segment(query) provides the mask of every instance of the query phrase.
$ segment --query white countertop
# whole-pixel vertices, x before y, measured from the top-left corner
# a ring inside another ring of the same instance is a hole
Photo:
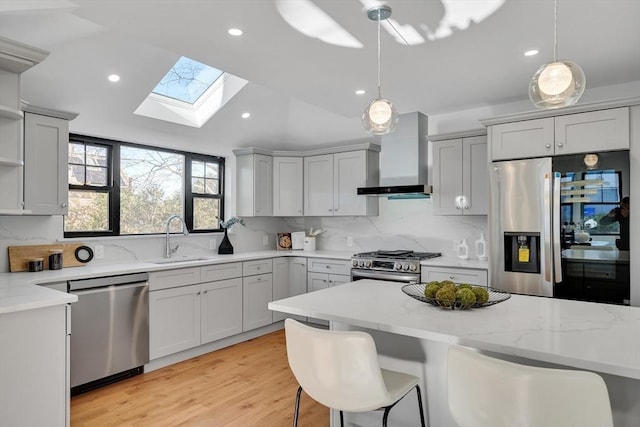
[[[372,280],[361,280],[354,282],[269,303],[271,310],[345,323],[362,327],[447,343],[463,345],[485,350],[636,379],[640,379],[640,307],[632,307],[519,295],[513,295],[506,301],[489,307],[467,310],[447,310],[412,299],[401,291],[402,284]]]
[[[188,261],[189,257],[183,262],[157,264],[152,260],[118,264],[88,264],[78,267],[69,267],[58,270],[47,270],[39,272],[26,272],[0,273],[0,314],[70,303],[77,301],[77,296],[36,285],[73,280],[126,274],[140,272],[147,272],[225,263],[284,256],[302,256],[307,257],[341,259],[350,260],[352,253],[332,251],[261,251],[226,255],[206,255],[196,261]]]

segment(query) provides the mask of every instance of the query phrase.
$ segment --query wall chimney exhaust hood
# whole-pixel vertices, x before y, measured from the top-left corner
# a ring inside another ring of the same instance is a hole
[[[390,199],[428,198],[432,190],[431,186],[427,184],[428,147],[426,138],[428,117],[419,112],[400,114],[398,124],[395,132],[381,136],[380,171],[380,187],[362,187],[357,189],[357,195],[371,195],[386,196]]]

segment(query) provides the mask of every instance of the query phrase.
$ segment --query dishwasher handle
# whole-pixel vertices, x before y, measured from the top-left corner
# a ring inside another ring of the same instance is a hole
[[[68,281],[68,292],[78,290],[98,288],[114,285],[122,285],[134,283],[144,282],[148,281],[149,274],[145,272],[139,273],[115,276],[100,277],[96,278]]]

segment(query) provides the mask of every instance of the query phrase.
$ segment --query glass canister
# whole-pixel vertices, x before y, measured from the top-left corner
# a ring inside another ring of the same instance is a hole
[[[49,270],[58,270],[63,268],[63,253],[64,251],[60,249],[61,250],[52,250],[48,251],[50,252],[48,259],[49,263]]]

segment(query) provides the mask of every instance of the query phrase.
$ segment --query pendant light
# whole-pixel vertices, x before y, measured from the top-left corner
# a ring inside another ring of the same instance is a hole
[[[398,114],[393,104],[387,99],[382,98],[381,93],[380,62],[380,35],[381,21],[388,19],[391,15],[391,8],[386,5],[381,5],[369,9],[367,13],[369,19],[374,20],[378,22],[377,43],[377,59],[378,81],[378,97],[372,100],[366,108],[362,116],[362,121],[366,131],[375,135],[383,135],[394,131],[398,121]]]
[[[529,89],[529,96],[534,105],[539,108],[551,109],[574,105],[580,98],[583,94],[585,89],[585,76],[580,66],[573,62],[569,61],[558,61],[556,56],[557,54],[557,0],[554,0],[554,58],[553,62],[542,65],[537,71],[530,82]]]

